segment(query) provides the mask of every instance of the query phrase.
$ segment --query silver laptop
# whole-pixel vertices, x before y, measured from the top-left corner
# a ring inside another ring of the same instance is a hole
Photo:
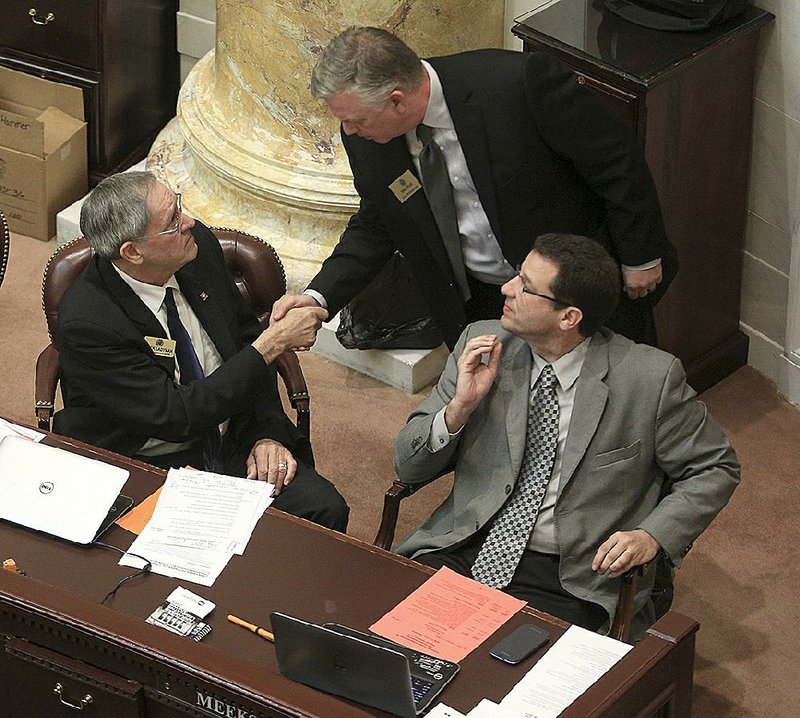
[[[458,664],[411,650],[390,641],[335,624],[317,625],[280,613],[271,613],[271,620],[279,668],[282,674],[291,679],[333,694],[407,718],[414,718],[424,712],[459,670]]]
[[[14,436],[5,436],[0,441],[0,518],[80,544],[89,544],[94,540],[107,518],[119,512],[116,502],[129,475],[127,470],[90,458]]]

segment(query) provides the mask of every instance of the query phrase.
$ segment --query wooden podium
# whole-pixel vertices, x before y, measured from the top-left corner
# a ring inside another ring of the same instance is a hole
[[[665,32],[646,29],[626,21],[604,9],[602,0],[562,0],[519,21],[512,29],[527,51],[548,52],[575,70],[576,81],[598,92],[630,125],[642,145],[659,193],[668,236],[677,249],[681,268],[655,312],[660,347],[682,359],[691,385],[699,393],[747,363],[748,339],[738,328],[752,122],[754,72],[759,32],[774,16],[753,6],[725,23],[701,32]]]
[[[275,609],[316,623],[335,622],[364,630],[428,578],[432,569],[337,533],[270,509],[258,524],[244,556],[234,557],[213,587],[186,586],[217,604],[207,620],[214,631],[200,644],[143,622],[179,582],[153,573],[130,581],[104,606],[98,602],[132,569],[118,566],[118,554],[99,548],[68,544],[45,535],[0,522],[0,558],[13,557],[26,576],[0,570],[0,699],[4,718],[45,718],[77,715],[122,718],[173,718],[178,716],[358,718],[389,715],[293,682],[279,674],[273,645],[224,620],[228,612],[265,625]],[[690,717],[696,621],[670,612],[619,663],[563,713],[564,718],[621,718],[657,715],[662,710],[677,718]],[[534,610],[524,609],[463,661],[461,672],[442,694],[442,701],[465,713],[485,697],[499,702],[566,629],[569,624]],[[550,643],[521,664],[512,667],[488,656],[489,646],[526,621],[548,630]],[[140,501],[163,481],[163,472],[84,445],[52,436],[45,441],[128,468],[132,474],[123,492]],[[126,549],[134,537],[114,526],[103,540]]]

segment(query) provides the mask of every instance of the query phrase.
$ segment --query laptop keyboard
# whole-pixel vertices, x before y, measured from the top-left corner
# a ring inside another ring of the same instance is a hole
[[[417,704],[422,700],[433,686],[432,682],[418,678],[419,677],[412,676],[411,678],[414,703]]]

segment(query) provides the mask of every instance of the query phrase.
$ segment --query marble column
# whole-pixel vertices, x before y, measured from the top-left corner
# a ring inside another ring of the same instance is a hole
[[[309,75],[319,53],[330,38],[350,25],[376,25],[397,33],[422,56],[445,54],[473,48],[502,46],[504,0],[486,0],[318,0],[217,0],[216,45],[187,76],[178,100],[177,117],[159,134],[146,163],[176,191],[182,192],[185,210],[209,224],[235,227],[263,237],[275,247],[284,262],[291,291],[301,290],[333,248],[346,222],[358,205],[336,120],[329,116],[324,105],[310,97]]]

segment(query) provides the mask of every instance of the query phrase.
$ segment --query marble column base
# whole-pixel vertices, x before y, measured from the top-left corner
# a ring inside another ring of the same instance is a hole
[[[148,156],[147,167],[175,191],[182,192],[184,210],[209,225],[234,227],[265,239],[276,249],[285,267],[289,293],[302,291],[332,250],[349,218],[357,210],[358,198],[347,171],[321,171],[309,166],[293,164],[288,158],[286,140],[255,129],[246,144],[230,142],[220,129],[227,126],[224,118],[215,116],[218,106],[207,97],[213,84],[208,77],[214,71],[214,53],[210,53],[194,67],[183,87],[178,105],[179,115],[159,134]]]

